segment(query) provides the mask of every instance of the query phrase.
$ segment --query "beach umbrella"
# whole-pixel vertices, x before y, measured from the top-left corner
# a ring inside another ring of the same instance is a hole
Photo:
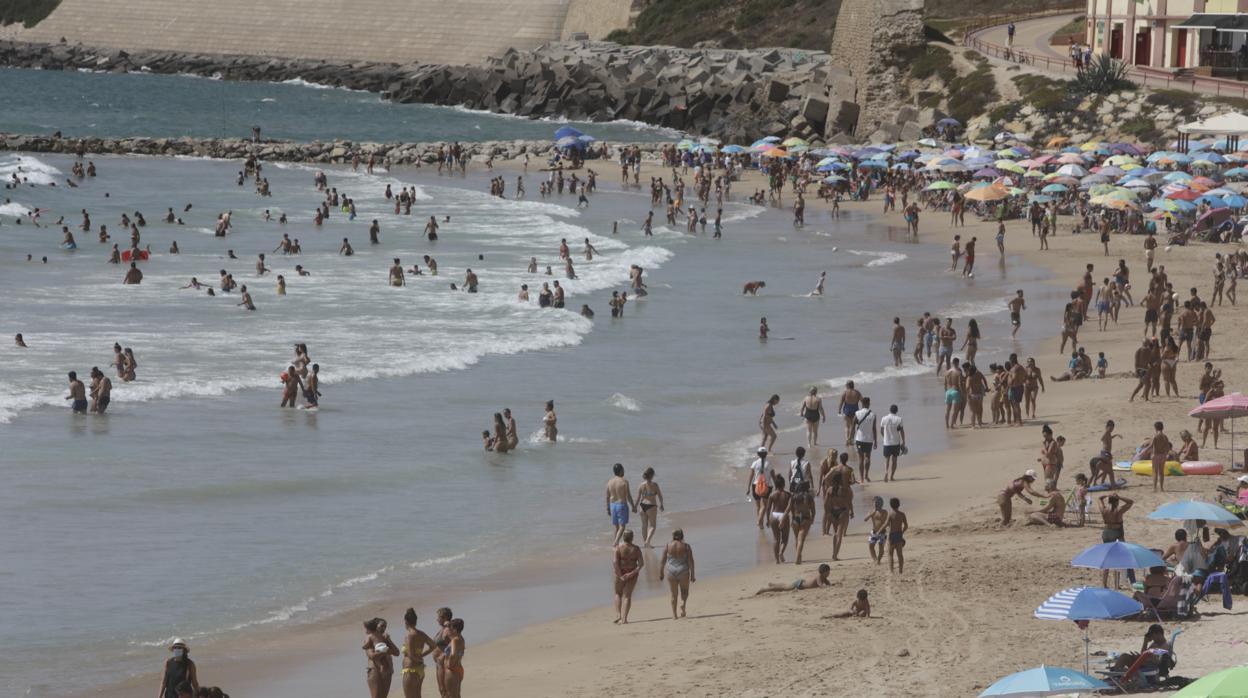
[[[556,140],[556,145],[563,148],[570,147],[576,147],[582,145],[582,144],[578,137],[569,135],[570,136],[565,136]]]
[[[864,160],[858,165],[862,169],[887,169],[889,166],[886,161],[878,160]]]
[[[1071,163],[1064,165],[1057,170],[1057,173],[1061,175],[1076,177],[1082,177],[1088,175],[1090,172],[1080,165]]]
[[[1123,175],[1127,172],[1120,168],[1112,166],[1106,166],[1094,169],[1099,174],[1108,177],[1118,177]]]
[[[1136,544],[1119,541],[1091,546],[1072,559],[1071,566],[1107,570],[1146,569],[1157,566],[1164,566],[1165,562],[1151,550]]]
[[[936,122],[936,126],[951,127],[960,127],[961,123],[957,120],[953,118],[947,117],[943,118]]]
[[[1149,514],[1147,518],[1157,520],[1176,520],[1183,521],[1200,519],[1211,523],[1230,524],[1238,524],[1242,522],[1237,516],[1220,505],[1192,499],[1164,504]]]
[[[752,145],[756,145],[764,143],[774,144],[779,142],[782,140],[777,136],[766,136],[755,141]]]
[[[1248,666],[1237,666],[1209,674],[1189,684],[1172,696],[1172,698],[1241,698],[1248,695]]]
[[[1138,210],[1139,206],[1134,202],[1122,199],[1109,199],[1107,198],[1098,204],[1108,208],[1119,210]]]
[[[1024,177],[1029,178],[1043,178],[1046,174],[1037,169],[1032,169],[1025,172]]]
[[[969,171],[968,167],[956,161],[942,163],[937,169],[944,173],[956,173]]]
[[[931,138],[924,138],[918,140],[916,144],[928,147],[938,147],[938,144],[936,140]]]
[[[1070,588],[1057,592],[1034,611],[1034,617],[1046,620],[1075,620],[1082,630],[1085,647],[1085,673],[1088,669],[1090,640],[1087,621],[1121,618],[1137,614],[1143,610],[1142,604],[1119,592],[1100,587],[1079,586]]]
[[[1229,208],[1228,204],[1221,198],[1214,196],[1210,196],[1206,194],[1200,197],[1195,201],[1199,204],[1204,203],[1213,208]]]
[[[1000,176],[1000,172],[992,168],[983,168],[974,172],[973,177],[982,177],[994,179]]]
[[[737,154],[745,152],[746,148],[740,145],[732,144],[723,147],[721,150],[724,153],[733,154]]]
[[[963,151],[957,148],[949,148],[944,151],[943,156],[956,159],[961,159],[964,155]]]
[[[1043,666],[1020,672],[1001,678],[979,694],[979,698],[994,696],[1011,696],[1015,697],[1089,693],[1110,688],[1105,682],[1078,671],[1059,667]]]
[[[1217,398],[1208,401],[1189,412],[1189,416],[1206,419],[1231,419],[1231,460],[1233,465],[1235,450],[1234,446],[1235,424],[1234,420],[1239,417],[1248,416],[1248,397],[1238,392],[1233,393]],[[1242,199],[1245,197],[1236,197]]]
[[[1054,197],[1046,195],[1040,194],[1038,195],[1032,195],[1029,200],[1036,203],[1045,204],[1050,203],[1056,200]]]
[[[826,177],[821,181],[831,184],[846,181],[845,177],[838,175],[831,175]]]
[[[791,137],[782,141],[782,146],[808,145],[807,141],[799,137]]]
[[[930,191],[955,189],[956,187],[953,183],[943,180],[939,180],[927,186],[926,189]]]
[[[1143,168],[1143,166],[1139,164],[1135,163],[1125,163],[1118,167],[1124,171],[1129,172]]]
[[[585,134],[577,129],[570,126],[564,126],[554,131],[554,139],[557,141],[570,136],[576,138]]]
[[[786,158],[790,155],[783,148],[769,147],[768,149],[762,152],[762,154],[768,157],[779,158]]]
[[[1232,193],[1222,197],[1223,199],[1230,208],[1238,210],[1248,206],[1248,198],[1238,194]]]
[[[991,185],[971,190],[965,196],[968,200],[985,202],[996,201],[1006,198],[1010,194],[1003,188]]]
[[[1062,184],[1054,183],[1053,184],[1049,184],[1043,187],[1041,191],[1044,193],[1064,193],[1068,191],[1068,187]]]
[[[1140,178],[1131,178],[1121,185],[1127,188],[1152,189],[1152,185],[1145,180]]]
[[[1113,166],[1120,166],[1129,163],[1135,163],[1136,159],[1134,156],[1125,154],[1120,154],[1109,157],[1105,160],[1105,164]]]
[[[1187,201],[1194,201],[1200,198],[1200,194],[1189,189],[1177,189],[1169,192],[1165,194],[1165,198]]]
[[[1147,203],[1152,208],[1162,211],[1171,212],[1183,212],[1189,210],[1193,210],[1194,206],[1188,202],[1169,199],[1153,199]],[[1185,205],[1191,208],[1184,208]]]

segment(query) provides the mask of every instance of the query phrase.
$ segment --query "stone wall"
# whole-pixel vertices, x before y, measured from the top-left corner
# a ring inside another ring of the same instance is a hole
[[[565,40],[572,40],[576,34],[585,33],[590,40],[601,40],[614,30],[628,28],[632,16],[639,0],[570,0],[560,39]]]
[[[201,53],[376,61],[476,64],[511,47],[530,48],[561,38],[571,3],[592,34],[602,33],[603,24],[612,21],[611,8],[618,7],[626,24],[631,0],[66,0],[47,18],[29,30],[15,24],[3,30],[5,36],[26,41],[55,42],[61,39],[99,47],[130,50],[147,49]]]
[[[897,106],[905,101],[901,93],[908,77],[908,59],[925,44],[923,21],[924,0],[846,0],[842,5],[837,21],[831,52],[833,64],[848,71],[853,78],[854,94],[848,98],[857,103],[861,109],[857,134],[866,135],[886,125],[894,123]]]

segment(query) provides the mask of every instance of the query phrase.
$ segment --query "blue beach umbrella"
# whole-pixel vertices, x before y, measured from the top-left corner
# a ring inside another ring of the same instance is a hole
[[[1215,209],[1220,208],[1227,208],[1228,204],[1221,198],[1214,196],[1205,195],[1200,197],[1196,200],[1198,204],[1202,202]]]
[[[1034,617],[1047,620],[1065,620],[1076,621],[1083,631],[1083,638],[1085,646],[1085,673],[1088,669],[1090,646],[1087,621],[1127,617],[1143,611],[1142,604],[1119,592],[1099,587],[1080,586],[1066,589],[1056,593],[1035,610]]]
[[[1167,520],[1195,520],[1200,519],[1211,523],[1234,524],[1243,523],[1237,516],[1219,505],[1192,499],[1164,504],[1148,515],[1148,519]]]
[[[1237,194],[1222,197],[1224,202],[1232,209],[1241,209],[1248,205],[1248,198]]]
[[[1039,194],[1041,195],[1033,195],[1030,197],[1030,201],[1035,203],[1046,204],[1050,203],[1056,200],[1055,198],[1047,195]]]
[[[1165,566],[1164,561],[1152,551],[1137,544],[1117,541],[1095,545],[1084,550],[1071,561],[1072,566],[1106,570],[1145,569],[1156,566]]]
[[[1223,175],[1230,178],[1237,178],[1248,177],[1248,168],[1240,167],[1237,167],[1226,170]]]
[[[889,166],[886,161],[871,159],[873,160],[863,160],[858,166],[863,169],[887,169]]]
[[[832,184],[840,182],[846,181],[845,177],[838,175],[831,175],[826,177],[821,180],[825,183]]]
[[[583,147],[583,142],[579,140],[579,137],[575,136],[565,136],[556,140],[556,145],[563,148],[570,147]]]
[[[745,152],[746,148],[742,146],[734,144],[729,145],[725,146],[720,150],[724,153],[733,154],[737,154]]]
[[[1163,180],[1170,183],[1188,181],[1192,179],[1191,175],[1185,172],[1179,171],[1167,173],[1163,178]]]
[[[1041,191],[1048,194],[1055,193],[1064,193],[1068,191],[1068,189],[1065,185],[1058,183],[1045,185]]]
[[[995,696],[1043,696],[1092,692],[1109,688],[1108,684],[1079,671],[1058,667],[1050,667],[1042,666],[1006,676],[995,682],[980,694],[980,698]]]
[[[582,132],[575,128],[568,126],[563,126],[555,131],[554,138],[557,141],[570,136],[575,138],[584,135]]]

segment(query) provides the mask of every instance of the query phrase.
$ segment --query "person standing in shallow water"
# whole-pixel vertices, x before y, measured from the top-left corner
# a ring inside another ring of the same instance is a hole
[[[629,512],[636,509],[629,483],[624,477],[624,466],[617,462],[612,468],[613,476],[606,485],[606,509],[615,530],[613,544],[618,545],[625,532],[629,519]]]
[[[553,400],[549,400],[545,406],[545,414],[543,419],[544,429],[544,433],[546,440],[552,443],[556,442],[558,433],[557,424],[557,418]]]
[[[653,467],[648,467],[643,473],[643,482],[637,490],[634,512],[640,511],[642,523],[643,548],[652,548],[651,542],[656,530],[658,513],[664,510],[663,496],[660,487],[654,480],[655,471]]]

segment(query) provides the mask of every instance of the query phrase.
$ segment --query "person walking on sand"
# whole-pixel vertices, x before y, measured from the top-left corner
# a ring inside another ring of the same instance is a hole
[[[1010,337],[1016,337],[1017,333],[1021,327],[1021,312],[1026,309],[1023,289],[1018,289],[1015,297],[1008,302],[1008,306],[1010,314],[1011,324],[1014,326]]]
[[[870,527],[871,532],[868,537],[869,551],[871,557],[877,565],[881,563],[886,550],[886,545],[889,513],[884,509],[884,501],[882,497],[876,495],[873,499],[873,509],[867,516],[867,522]]]
[[[890,572],[894,572],[894,557],[896,562],[896,571],[899,575],[904,572],[904,559],[903,550],[906,543],[904,535],[908,528],[908,521],[906,516],[900,509],[900,502],[899,498],[894,497],[889,500],[890,511],[887,515],[888,539],[888,554],[890,561]]]
[[[830,526],[833,532],[833,561],[838,560],[841,546],[850,521],[854,517],[852,484],[854,484],[854,471],[848,464],[848,453],[841,453],[840,462],[832,467],[822,481],[821,485],[825,496],[825,513],[824,530],[825,536]]]
[[[801,408],[801,414],[805,421],[808,439],[808,447],[813,450],[817,442],[819,424],[826,421],[826,415],[817,387],[811,386],[808,395],[803,401]]]
[[[755,503],[757,524],[761,531],[764,527],[765,512],[774,481],[774,472],[767,460],[768,452],[766,448],[760,447],[757,450],[757,457],[750,466],[750,474],[747,483],[747,499],[752,498]]]
[[[1037,472],[1033,469],[1028,469],[1022,476],[1013,480],[1010,485],[999,493],[996,500],[1001,516],[1001,526],[1009,526],[1012,518],[1012,501],[1014,497],[1018,497],[1030,505],[1032,501],[1024,492],[1038,498],[1044,497],[1032,487],[1037,478]]]
[[[615,547],[613,568],[614,572],[615,586],[614,606],[616,613],[615,624],[627,624],[629,612],[631,608],[631,599],[640,573],[645,564],[640,548],[633,544],[633,532],[625,529],[620,541]]]
[[[774,449],[775,442],[777,437],[777,426],[775,420],[776,412],[775,407],[779,404],[780,400],[779,395],[773,394],[766,403],[759,419],[759,425],[762,437],[760,448],[770,449]]]
[[[368,660],[366,671],[366,682],[371,698],[387,698],[391,687],[393,676],[393,656],[400,656],[400,651],[386,631],[387,625],[386,620],[379,618],[374,618],[364,622],[366,633],[365,641],[362,648]]]
[[[670,590],[673,619],[686,617],[686,605],[689,593],[690,584],[696,582],[695,564],[691,546],[684,541],[683,529],[675,529],[672,534],[672,540],[664,549],[659,565],[660,581],[667,580]],[[678,594],[679,596],[679,614],[677,607]]]
[[[791,524],[796,553],[795,564],[801,565],[804,546],[815,517],[816,511],[815,499],[811,492],[811,483],[808,479],[797,482],[793,487],[793,492],[789,502],[787,512]]]
[[[854,414],[854,437],[855,445],[858,456],[859,480],[864,483],[870,482],[869,472],[872,452],[877,446],[878,434],[877,419],[870,406],[870,398],[862,397],[862,407]]]
[[[1146,450],[1151,457],[1153,488],[1155,492],[1159,490],[1164,492],[1164,483],[1166,464],[1173,449],[1173,445],[1164,432],[1164,423],[1158,420],[1154,425],[1154,433],[1148,443]]]
[[[198,692],[199,688],[196,665],[189,657],[189,647],[181,638],[175,638],[169,648],[171,655],[165,663],[157,698],[178,698],[178,687],[189,683],[194,694]]]
[[[889,414],[880,419],[880,424],[882,451],[885,461],[885,473],[884,482],[894,481],[899,457],[906,448],[906,441],[902,417],[898,413],[898,405],[890,405]]]
[[[859,404],[862,399],[862,394],[855,389],[853,380],[846,382],[846,387],[839,400],[837,410],[843,417],[845,428],[845,446],[853,445],[853,437],[855,425],[855,416],[859,408]]]
[[[606,485],[606,509],[615,530],[613,545],[618,545],[626,529],[629,519],[629,510],[635,508],[630,485],[624,477],[624,466],[617,462],[612,468],[613,476]]]
[[[1120,541],[1125,541],[1124,517],[1126,512],[1131,509],[1134,503],[1132,499],[1119,494],[1111,494],[1098,497],[1097,504],[1103,520],[1102,543],[1110,543]],[[1108,570],[1102,570],[1102,583],[1104,587],[1108,587]],[[1134,572],[1129,570],[1128,575],[1134,582]],[[1118,581],[1116,573],[1116,586]]]
[[[402,649],[403,658],[401,673],[401,682],[404,698],[421,698],[423,684],[425,677],[425,665],[424,658],[438,648],[433,639],[416,627],[417,615],[413,608],[409,607],[403,616],[407,632]]]
[[[639,508],[642,525],[643,548],[652,548],[651,541],[655,533],[658,513],[664,510],[663,496],[660,487],[654,480],[655,471],[653,467],[648,467],[643,473],[643,481],[637,491],[635,513]]]
[[[788,543],[791,524],[788,509],[792,495],[785,490],[785,481],[782,475],[774,475],[774,488],[767,500],[766,519],[773,535],[773,552],[776,564],[783,564]]]

